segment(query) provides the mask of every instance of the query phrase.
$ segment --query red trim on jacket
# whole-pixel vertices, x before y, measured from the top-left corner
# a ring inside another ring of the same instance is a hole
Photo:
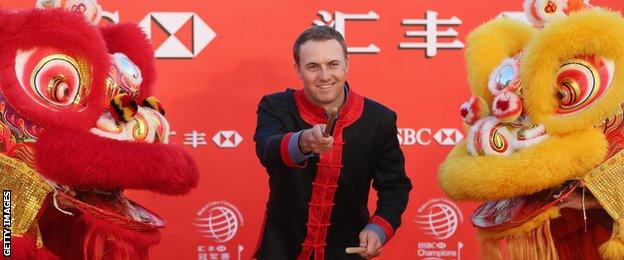
[[[314,252],[314,260],[324,260],[324,250],[328,227],[331,225],[330,218],[334,202],[334,196],[338,187],[338,181],[342,166],[342,152],[344,143],[342,135],[343,129],[356,121],[362,115],[364,98],[351,90],[349,90],[346,101],[339,111],[339,116],[335,125],[333,138],[334,142],[330,151],[319,154],[319,158],[316,175],[312,185],[312,193],[308,211],[307,233],[302,246],[302,250],[297,259],[308,260]],[[296,105],[300,115],[309,125],[321,124],[325,124],[326,120],[323,108],[317,106],[310,102],[303,90],[297,90],[294,94]]]
[[[288,146],[290,138],[294,133],[290,132],[290,133],[285,134],[281,141],[280,146],[280,153],[284,164],[290,167],[297,167],[297,165],[293,162],[288,150]]]
[[[376,215],[372,217],[369,222],[377,225],[381,227],[384,231],[386,235],[386,243],[391,239],[394,234],[394,230],[392,226],[390,225],[388,221],[381,217],[377,215]]]
[[[290,131],[290,133],[285,134],[280,143],[280,154],[285,165],[289,167],[304,168],[307,166],[307,160],[303,160],[305,161],[299,163],[295,163],[292,159],[292,158],[288,149],[289,147],[289,142],[291,138],[294,133]]]

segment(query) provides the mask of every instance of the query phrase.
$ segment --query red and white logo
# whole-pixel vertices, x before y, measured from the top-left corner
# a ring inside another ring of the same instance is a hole
[[[166,38],[155,50],[155,56],[158,58],[194,58],[216,37],[216,33],[196,14],[192,12],[152,12],[147,15],[139,24],[143,29],[149,39],[154,43],[153,37],[155,32],[152,23],[156,24],[161,30],[160,34],[165,34]],[[176,34],[188,28],[189,32],[188,37],[184,37],[184,41],[179,40],[184,36],[182,34],[179,38]]]
[[[407,128],[399,128],[397,132],[397,137],[401,145],[414,145],[416,144],[425,146],[429,145],[434,141],[440,145],[447,146],[452,146],[464,139],[464,135],[458,130],[454,128],[442,128],[434,132],[431,128],[423,128],[419,129]]]
[[[212,138],[212,140],[218,147],[223,148],[232,148],[236,147],[242,142],[243,138],[236,131],[232,130],[224,130],[216,133]]]
[[[437,199],[432,199],[423,204],[418,210],[418,214],[416,214],[413,221],[425,234],[430,235],[440,240],[448,239],[455,233],[459,224],[463,222],[463,216],[461,211],[455,203],[443,198],[435,198]]]
[[[197,213],[194,224],[202,236],[210,239],[218,243],[224,243],[232,239],[236,234],[239,227],[243,225],[243,217],[237,207],[226,201],[213,201],[201,208]]]

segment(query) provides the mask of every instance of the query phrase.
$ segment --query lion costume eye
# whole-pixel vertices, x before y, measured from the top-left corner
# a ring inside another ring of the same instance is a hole
[[[506,89],[510,91],[516,91],[519,86],[519,68],[517,60],[514,58],[508,58],[503,60],[500,65],[493,70],[490,75],[488,83],[488,88],[493,95],[496,95],[502,91]]]
[[[561,116],[569,115],[583,110],[589,107],[601,98],[606,93],[610,86],[613,78],[614,62],[608,59],[592,57],[580,57],[564,62],[561,66],[556,74],[557,86],[557,91],[556,96],[559,106],[555,113],[556,115]]]
[[[88,90],[90,82],[90,70],[85,61],[51,50],[38,50],[25,51],[19,51],[16,56],[16,75],[22,88],[36,101],[45,106],[55,108],[65,108],[73,106],[83,106],[81,100]]]

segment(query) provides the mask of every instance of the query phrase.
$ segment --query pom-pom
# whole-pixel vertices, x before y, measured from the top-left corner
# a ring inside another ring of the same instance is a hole
[[[110,108],[109,110],[112,117],[116,120],[120,122],[128,122],[132,120],[136,115],[138,110],[138,106],[136,102],[130,95],[126,94],[119,94],[111,99],[110,104]]]
[[[463,103],[460,109],[460,114],[466,124],[472,125],[481,118],[489,114],[489,109],[486,101],[482,98],[478,96],[472,96],[467,102]]]
[[[600,246],[599,250],[601,255],[604,259],[610,260],[615,259],[624,259],[624,244],[620,241],[615,238],[612,237],[612,238]]]
[[[150,108],[158,112],[162,115],[164,116],[165,115],[165,111],[158,99],[152,96],[150,96],[143,100],[143,106]]]
[[[522,113],[523,109],[523,104],[521,99],[516,94],[511,92],[505,91],[494,97],[492,107],[493,115],[499,120],[503,122],[514,122],[519,118]]]

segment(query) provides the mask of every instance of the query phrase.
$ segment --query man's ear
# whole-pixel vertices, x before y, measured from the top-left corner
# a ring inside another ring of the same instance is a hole
[[[302,79],[302,75],[298,64],[295,60],[293,63],[293,65],[294,69],[299,79]]]

